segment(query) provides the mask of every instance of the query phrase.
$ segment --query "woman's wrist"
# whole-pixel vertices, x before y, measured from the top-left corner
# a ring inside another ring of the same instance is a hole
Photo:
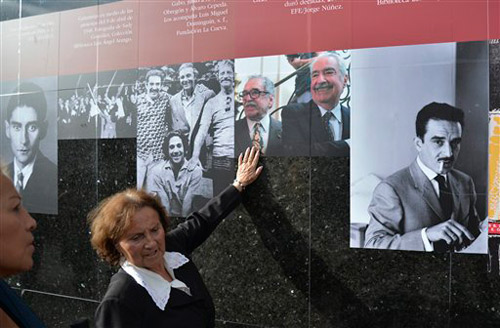
[[[236,178],[233,182],[233,185],[239,192],[243,192],[246,186],[243,184]]]

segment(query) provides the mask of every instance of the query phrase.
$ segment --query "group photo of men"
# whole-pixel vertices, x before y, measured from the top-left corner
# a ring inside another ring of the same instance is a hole
[[[237,119],[235,125],[235,148],[237,154],[251,145],[257,146],[265,156],[308,156],[331,157],[349,157],[350,153],[350,66],[350,51],[327,51],[323,52],[304,53],[236,60],[237,92]]]
[[[453,251],[480,254],[486,254],[488,240],[486,212],[488,141],[488,81],[482,77],[488,69],[487,42],[453,43],[357,50],[353,52],[353,77],[357,82],[353,95],[353,104],[357,109],[352,118],[351,191],[351,247],[430,252]]]
[[[58,214],[58,185],[57,152],[56,93],[57,78],[43,78],[32,81],[21,81],[14,83],[5,83],[2,87],[3,94],[0,98],[2,133],[0,137],[0,158],[5,162],[12,181],[16,189],[22,198],[23,206],[31,213]]]
[[[170,215],[185,217],[193,210],[198,208],[229,184],[234,176],[234,62],[230,60],[221,60],[202,63],[184,63],[180,65],[164,67],[155,67],[143,70],[144,92],[138,95],[136,102],[137,124],[137,187],[145,189],[159,196]]]

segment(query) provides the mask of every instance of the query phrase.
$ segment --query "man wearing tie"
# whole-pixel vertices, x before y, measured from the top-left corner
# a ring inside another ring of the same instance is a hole
[[[350,137],[350,109],[340,105],[340,97],[349,79],[345,62],[337,53],[327,52],[313,59],[311,66],[311,88],[312,100],[305,104],[292,104],[285,107],[282,111],[284,154],[294,156],[323,156],[346,157],[350,155],[349,141]]]
[[[276,156],[280,154],[281,148],[281,136],[282,128],[281,123],[269,115],[269,110],[273,107],[274,95],[274,84],[269,78],[262,76],[255,75],[250,77],[246,83],[243,90],[239,95],[242,100],[245,114],[245,118],[238,120],[235,124],[235,153],[236,157],[245,151],[247,147],[256,146],[265,156]]]
[[[40,143],[47,135],[48,123],[46,119],[47,107],[47,102],[43,91],[39,86],[32,83],[22,83],[14,92],[9,101],[6,110],[6,114],[4,123],[6,136],[9,140],[14,159],[8,167],[14,185],[23,198],[23,205],[30,213],[57,214],[57,167],[39,149]]]
[[[475,208],[476,194],[472,178],[464,173],[453,168],[459,154],[464,124],[464,111],[447,104],[434,102],[423,107],[417,115],[416,124],[416,136],[414,142],[418,155],[415,161],[407,167],[395,173],[384,180],[375,188],[369,209],[370,219],[365,236],[365,247],[370,248],[427,251],[436,251],[459,250],[468,246],[480,234],[480,222]]]

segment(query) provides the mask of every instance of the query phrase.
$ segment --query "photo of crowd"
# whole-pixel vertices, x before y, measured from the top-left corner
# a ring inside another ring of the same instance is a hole
[[[134,105],[143,88],[140,82],[136,80],[137,70],[132,70],[99,73],[95,75],[61,76],[57,107],[58,116],[59,139],[94,139],[135,138],[136,114]]]

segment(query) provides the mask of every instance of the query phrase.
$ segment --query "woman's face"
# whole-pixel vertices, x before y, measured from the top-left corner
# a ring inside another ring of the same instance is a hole
[[[121,254],[125,257],[127,261],[136,266],[148,269],[157,273],[164,268],[164,261],[163,256],[165,252],[165,234],[158,212],[154,209],[150,207],[144,207],[136,212],[135,216],[131,219],[131,224],[118,243],[117,247]]]
[[[22,206],[20,196],[9,179],[4,175],[0,173],[0,276],[5,277],[21,272],[30,270],[33,265],[32,257],[34,250],[34,238],[32,232],[36,227],[36,222]]]

